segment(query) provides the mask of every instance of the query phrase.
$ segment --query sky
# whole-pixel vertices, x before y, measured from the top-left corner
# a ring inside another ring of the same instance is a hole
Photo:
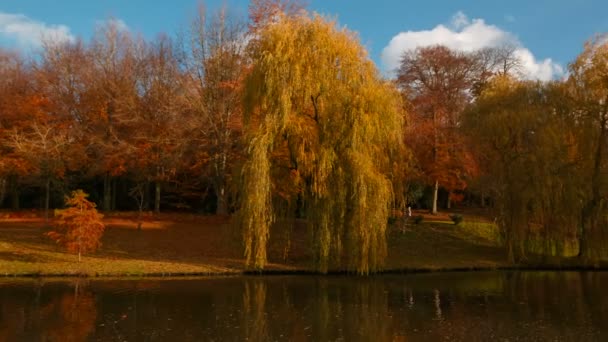
[[[405,50],[427,45],[444,44],[451,48],[467,51],[506,44],[516,47],[516,56],[521,59],[526,77],[544,80],[563,77],[569,64],[580,52],[586,40],[608,31],[608,0],[513,0],[509,1],[455,0],[375,0],[371,1],[353,0],[308,0],[308,9],[335,19],[342,25],[358,33],[362,43],[367,47],[371,57],[383,73],[390,75],[398,65],[400,56]],[[184,28],[198,4],[196,0],[0,0],[0,47],[31,52],[37,49],[43,36],[60,40],[89,39],[99,24],[113,19],[125,28],[150,38],[162,32],[172,35]],[[246,16],[248,0],[206,0],[205,5],[212,10],[227,4],[236,15]]]

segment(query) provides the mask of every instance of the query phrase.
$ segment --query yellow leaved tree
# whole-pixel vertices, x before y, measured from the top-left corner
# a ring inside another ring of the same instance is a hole
[[[296,15],[276,15],[273,21],[258,30],[250,43],[252,69],[245,82],[245,132],[248,143],[247,158],[243,169],[240,193],[240,217],[248,266],[261,270],[267,262],[266,245],[274,222],[282,213],[293,217],[296,210],[281,210],[296,205],[309,226],[317,270],[327,272],[330,267],[366,274],[378,270],[386,257],[386,227],[393,199],[393,179],[402,176],[393,173],[402,155],[402,107],[398,93],[392,84],[382,79],[355,34],[320,16],[301,12]]]

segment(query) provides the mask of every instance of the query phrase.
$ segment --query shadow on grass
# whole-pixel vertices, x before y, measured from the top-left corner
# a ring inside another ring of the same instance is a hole
[[[18,262],[43,263],[52,261],[45,257],[39,255],[33,254],[27,254],[14,252],[4,251],[0,251],[0,261]]]
[[[227,217],[192,216],[187,219],[160,216],[146,219],[142,230],[137,230],[135,221],[131,218],[113,217],[109,220],[102,241],[102,247],[95,253],[86,255],[100,260],[91,262],[111,264],[115,261],[147,261],[178,264],[198,267],[227,268],[234,270],[244,270],[243,251],[240,232]],[[504,260],[502,249],[474,241],[456,226],[450,223],[425,223],[408,227],[405,233],[391,230],[388,235],[388,251],[387,268],[413,268],[429,266],[481,266],[498,264]],[[44,235],[43,222],[0,222],[0,260],[37,263],[57,261],[71,262],[67,252]],[[298,219],[290,230],[284,222],[272,230],[268,247],[269,269],[282,270],[293,269],[312,270],[312,257],[309,245],[309,235],[305,222]]]
[[[242,238],[240,231],[233,225],[228,217],[219,217],[199,216],[186,221],[154,221],[144,223],[142,230],[137,230],[134,221],[129,224],[120,223],[109,225],[102,240],[103,246],[96,255],[100,257],[125,259],[129,258],[149,261],[166,262],[174,262],[193,265],[213,265],[239,269],[243,269],[244,265]],[[270,267],[280,267],[307,266],[310,258],[307,242],[307,236],[305,227],[300,221],[288,235],[283,227],[279,227],[271,234],[268,249]],[[285,249],[286,239],[291,239],[290,249]],[[157,228],[162,225],[162,229]]]

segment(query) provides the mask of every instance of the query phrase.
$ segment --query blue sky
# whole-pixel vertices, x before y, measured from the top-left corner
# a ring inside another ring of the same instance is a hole
[[[372,58],[385,73],[395,67],[399,55],[403,49],[434,43],[442,43],[454,48],[468,50],[507,43],[516,46],[530,77],[543,79],[559,76],[567,65],[580,51],[585,40],[596,34],[608,32],[608,0],[565,0],[467,1],[432,0],[406,1],[309,0],[309,9],[337,18],[340,23],[359,33],[362,42],[368,47]],[[197,5],[197,0],[148,1],[142,0],[3,0],[0,4],[0,46],[29,50],[36,45],[37,30],[50,30],[58,35],[90,37],[97,22],[113,17],[122,21],[133,31],[142,33],[147,37],[152,37],[159,32],[174,33],[185,24]],[[206,0],[207,7],[216,8],[226,3],[244,16],[247,12],[248,0]]]

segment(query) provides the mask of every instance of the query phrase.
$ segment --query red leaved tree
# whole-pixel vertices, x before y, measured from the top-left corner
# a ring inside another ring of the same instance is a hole
[[[106,227],[102,221],[103,215],[99,213],[96,208],[96,204],[87,200],[88,194],[81,190],[72,191],[71,197],[66,197],[66,201],[67,209],[55,210],[55,215],[58,219],[55,224],[56,231],[47,232],[47,235],[58,243],[63,245],[71,252],[77,252],[79,263],[81,260],[81,254],[94,251],[101,246],[100,240]]]
[[[418,162],[427,184],[433,187],[432,213],[437,214],[437,202],[439,186],[443,187],[450,192],[465,189],[467,177],[476,172],[476,166],[464,138],[459,129],[461,112],[471,100],[474,87],[481,79],[480,70],[483,70],[476,55],[451,50],[443,46],[431,46],[408,51],[403,54],[400,67],[397,74],[397,82],[412,105],[412,123],[410,124],[406,140]],[[447,201],[454,200],[454,196],[450,195]]]

